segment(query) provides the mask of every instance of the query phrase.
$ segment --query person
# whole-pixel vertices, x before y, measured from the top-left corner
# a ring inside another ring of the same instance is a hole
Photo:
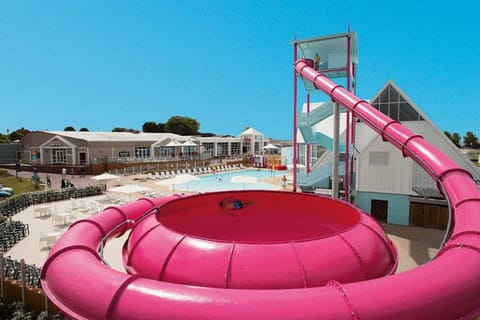
[[[37,172],[35,170],[32,176],[32,180],[39,183],[40,182],[40,178]]]
[[[287,179],[285,175],[282,177],[282,187],[285,191],[287,184]]]
[[[314,68],[315,70],[319,70],[320,61],[320,57],[318,53],[315,54],[314,63]]]
[[[61,189],[67,188],[66,187],[66,181],[63,177],[61,180]]]
[[[46,179],[47,187],[50,188],[51,188],[51,180],[49,174],[46,175]]]
[[[231,198],[227,198],[221,201],[220,200],[219,206],[228,214],[232,216],[236,216],[236,214],[232,211],[242,209],[254,203],[254,201],[243,201],[236,199]]]

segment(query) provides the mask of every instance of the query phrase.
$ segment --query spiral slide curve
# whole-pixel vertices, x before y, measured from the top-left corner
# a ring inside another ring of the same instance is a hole
[[[393,144],[419,164],[437,181],[439,189],[447,196],[452,209],[452,219],[454,223],[450,239],[431,262],[406,272],[370,280],[343,284],[333,281],[324,286],[295,289],[237,289],[207,288],[153,280],[112,270],[101,262],[98,250],[101,240],[119,235],[131,227],[128,222],[136,219],[144,213],[162,206],[176,198],[143,199],[119,208],[112,207],[99,214],[73,224],[52,250],[42,270],[42,286],[47,296],[71,318],[80,319],[306,319],[367,319],[371,320],[390,319],[406,320],[417,319],[472,319],[480,313],[480,191],[469,174],[419,136],[411,132],[314,70],[304,59],[295,62],[296,72],[313,83],[381,135],[383,139]],[[125,228],[114,231],[123,222]]]

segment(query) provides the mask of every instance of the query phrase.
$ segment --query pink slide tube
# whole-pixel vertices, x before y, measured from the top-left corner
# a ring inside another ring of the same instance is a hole
[[[450,238],[432,261],[410,271],[373,279],[343,284],[333,280],[322,286],[285,289],[233,289],[205,287],[160,281],[123,273],[111,269],[103,264],[97,251],[102,238],[107,235],[120,223],[136,219],[147,211],[164,206],[178,198],[143,199],[119,208],[107,208],[104,212],[75,223],[57,243],[51,252],[42,270],[42,287],[47,295],[68,317],[76,319],[200,319],[230,320],[235,319],[248,320],[281,319],[337,319],[400,320],[423,319],[449,320],[456,319],[473,319],[480,314],[480,193],[479,188],[468,173],[419,136],[413,133],[309,67],[304,59],[295,62],[296,72],[337,101],[381,135],[383,139],[391,143],[422,166],[437,182],[440,190],[448,198],[451,208],[453,227]],[[110,235],[115,236],[125,231],[120,229]],[[298,210],[305,210],[299,202]]]

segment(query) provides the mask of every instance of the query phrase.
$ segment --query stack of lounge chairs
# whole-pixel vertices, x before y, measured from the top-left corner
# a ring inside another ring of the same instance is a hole
[[[10,221],[8,220],[3,222],[0,226],[0,252],[6,252],[11,248],[18,242],[24,238],[29,235],[29,228],[28,224],[25,224],[19,221]]]
[[[4,277],[12,279],[19,281],[25,280],[25,284],[31,287],[37,288],[41,287],[40,281],[40,277],[41,269],[34,265],[24,264],[23,269],[24,274],[22,277],[22,262],[6,257],[2,258],[3,266],[3,270],[0,270],[3,274]]]
[[[224,172],[238,170],[246,168],[242,164],[238,165],[221,165],[204,167],[190,168],[187,169],[169,170],[152,173],[151,172],[146,174],[148,179],[157,180],[173,178],[176,176],[185,174],[196,175],[211,174],[219,172]]]

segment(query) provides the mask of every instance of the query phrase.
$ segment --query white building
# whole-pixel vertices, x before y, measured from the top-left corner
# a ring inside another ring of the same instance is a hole
[[[168,133],[141,133],[119,132],[93,132],[71,131],[37,131],[28,133],[20,142],[20,149],[19,154],[23,164],[38,166],[51,166],[87,167],[100,162],[132,162],[200,160],[221,157],[241,157],[262,153],[264,144],[268,143],[270,139],[265,139],[263,134],[252,128],[248,128],[237,137],[225,136],[202,137],[198,136],[184,136]]]
[[[442,228],[446,227],[448,216],[448,205],[438,190],[435,181],[410,158],[404,158],[401,152],[391,144],[383,141],[381,137],[366,125],[360,122],[355,122],[355,144],[349,147],[353,152],[353,189],[351,195],[357,205],[366,212],[385,222],[404,225],[417,225]],[[411,131],[424,137],[427,141],[440,150],[466,170],[480,183],[480,171],[432,122],[393,82],[389,81],[369,103],[391,118],[400,122]],[[307,189],[326,188],[332,171],[331,132],[330,124],[332,112],[326,109],[323,117],[316,116],[318,121],[311,121],[311,133],[299,123],[299,131],[302,141],[309,141],[308,135],[315,137],[315,141],[326,141],[322,153],[314,152],[310,146],[310,157],[305,156],[306,144],[302,148],[304,157],[310,159],[309,172],[299,175],[299,184]],[[345,147],[340,147],[341,152],[339,169],[340,175],[344,174]],[[341,122],[340,131],[342,138],[345,133],[345,124]],[[316,145],[315,150],[322,149],[322,146]],[[328,103],[321,106],[329,108]],[[305,123],[309,122],[301,119]]]

